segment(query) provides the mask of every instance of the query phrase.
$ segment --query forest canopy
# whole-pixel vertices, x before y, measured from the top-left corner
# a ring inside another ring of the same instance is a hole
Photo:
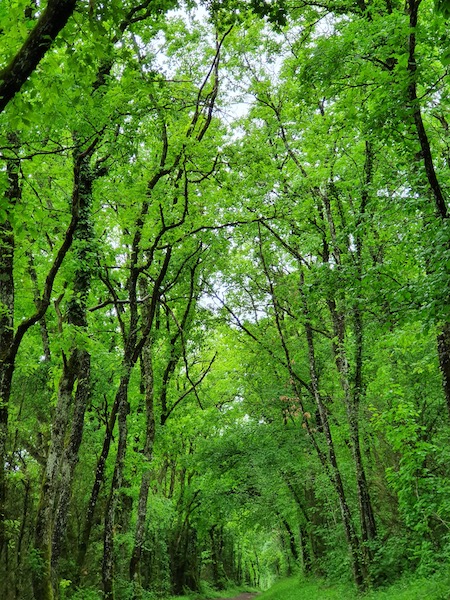
[[[245,584],[264,589],[278,577],[298,572],[352,582],[358,591],[393,583],[407,572],[428,576],[442,568],[450,557],[450,227],[448,198],[450,175],[448,2],[379,0],[286,0],[136,1],[2,0],[0,14],[0,596],[6,600],[138,600]]]

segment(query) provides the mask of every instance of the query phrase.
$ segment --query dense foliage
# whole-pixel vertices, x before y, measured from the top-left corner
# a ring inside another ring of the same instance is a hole
[[[450,556],[450,232],[449,205],[450,163],[447,5],[426,0],[325,0],[321,2],[213,2],[205,4],[119,0],[109,2],[5,0],[0,7],[0,468],[0,596],[6,600],[107,599],[152,598],[237,584],[267,587],[276,577],[298,571],[350,582],[361,590],[394,582],[407,572],[425,577],[440,570]]]

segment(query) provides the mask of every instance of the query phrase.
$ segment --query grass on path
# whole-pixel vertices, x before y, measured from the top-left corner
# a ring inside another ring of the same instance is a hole
[[[358,594],[354,587],[341,585],[330,585],[323,581],[311,580],[301,580],[295,577],[278,582],[271,588],[260,596],[257,600],[450,600],[450,573],[436,575],[428,579],[416,579],[404,580],[388,588],[371,591],[362,595]]]

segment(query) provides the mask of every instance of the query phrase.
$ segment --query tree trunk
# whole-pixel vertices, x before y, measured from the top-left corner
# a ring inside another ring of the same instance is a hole
[[[107,426],[103,443],[102,450],[98,459],[95,471],[95,477],[86,511],[86,516],[77,555],[77,575],[74,584],[79,585],[84,567],[91,531],[94,523],[95,511],[100,491],[104,481],[105,470],[113,435],[113,431],[116,423],[119,397],[116,395]]]
[[[283,478],[295,501],[301,515],[299,519],[299,532],[301,556],[304,573],[309,573],[312,569],[312,560],[311,551],[315,559],[321,552],[315,553],[315,539],[313,538],[312,525],[309,515],[298,493],[287,474],[283,474]],[[308,543],[309,539],[311,542],[311,548]],[[315,505],[315,502],[311,502],[311,505]]]
[[[447,323],[443,326],[442,330],[437,339],[438,343],[438,352],[440,367],[443,379],[443,385],[448,411],[450,416],[450,324]]]
[[[19,533],[17,538],[16,551],[15,579],[14,586],[14,599],[19,600],[25,595],[22,592],[23,581],[22,572],[22,564],[23,560],[22,549],[26,531],[32,527],[28,523],[31,510],[31,503],[30,499],[31,493],[31,482],[28,474],[26,474],[26,478],[24,482],[24,498],[23,503],[22,516]]]
[[[34,264],[34,259],[31,251],[27,252],[28,264],[28,270],[33,287],[34,302],[37,310],[39,309],[40,299],[37,274]],[[49,363],[51,359],[50,347],[50,343],[47,325],[45,315],[39,321],[44,355],[46,363]]]
[[[303,302],[305,320],[304,324],[307,340],[311,382],[311,386],[323,429],[327,447],[327,452],[331,478],[337,494],[343,523],[351,560],[353,574],[356,585],[362,590],[365,586],[365,576],[361,559],[361,551],[360,542],[356,533],[347,501],[342,479],[338,465],[332,436],[329,424],[327,410],[320,393],[317,373],[313,335],[313,331],[310,322],[309,312],[303,288],[303,274],[302,276],[300,290]]]
[[[123,364],[124,373],[120,382],[116,397],[118,409],[117,416],[119,432],[118,437],[118,446],[116,455],[115,466],[105,513],[103,558],[102,567],[102,579],[104,596],[105,600],[113,600],[114,596],[114,531],[116,510],[120,491],[123,481],[123,471],[127,445],[127,436],[128,432],[127,423],[127,416],[129,413],[128,390],[128,386],[132,368],[132,364]]]
[[[142,350],[141,361],[141,369],[145,395],[146,415],[146,423],[145,440],[143,454],[147,462],[147,467],[143,474],[141,482],[138,504],[138,510],[134,541],[134,545],[130,561],[129,570],[130,581],[134,582],[134,598],[138,597],[138,590],[140,587],[140,567],[142,551],[144,541],[145,527],[147,515],[147,505],[151,479],[151,465],[155,433],[154,398],[153,376],[151,339],[149,339]]]
[[[52,568],[56,571],[61,552],[63,541],[65,535],[73,480],[75,469],[78,462],[78,454],[82,439],[84,424],[84,417],[90,396],[90,356],[88,352],[80,349],[79,361],[78,382],[75,397],[69,441],[62,460],[59,485],[59,493],[57,503],[52,542]]]
[[[286,519],[280,515],[281,520],[286,531],[287,532],[290,550],[295,562],[298,563],[299,555],[294,533],[291,527]]]
[[[78,352],[73,352],[69,360],[65,360],[63,372],[59,383],[58,398],[53,423],[49,450],[44,473],[37,516],[34,541],[34,546],[39,555],[41,563],[41,568],[33,573],[33,589],[35,600],[53,600],[54,596],[52,580],[52,543],[55,508],[61,462],[64,451],[67,429],[70,418],[70,412],[72,401],[72,393],[78,370]]]
[[[10,398],[12,380],[14,369],[14,361],[9,354],[14,338],[14,304],[15,300],[14,279],[14,258],[15,242],[13,228],[10,222],[7,218],[0,226],[0,560],[6,548],[7,543],[5,526],[6,518],[6,480],[8,421],[8,405]],[[7,161],[8,188],[5,195],[7,209],[12,211],[20,197],[21,193],[19,179],[19,161],[12,159]]]
[[[328,304],[332,318],[334,336],[333,348],[336,366],[338,371],[343,392],[349,427],[351,448],[355,469],[359,510],[361,525],[362,538],[364,542],[376,539],[376,525],[361,453],[359,430],[359,405],[351,391],[349,377],[349,366],[344,345],[345,332],[344,317],[338,314],[334,300],[329,300]]]
[[[413,113],[414,122],[423,160],[426,175],[431,193],[433,197],[438,218],[444,223],[449,217],[446,199],[435,170],[429,139],[423,122],[420,103],[417,93],[416,33],[420,0],[409,0],[408,5],[410,28],[409,43],[408,70],[410,78],[408,89],[409,100]],[[450,415],[450,323],[445,323],[437,339],[439,361],[443,379],[443,386],[448,410]]]
[[[362,362],[363,340],[363,326],[361,314],[357,299],[354,308],[356,348],[354,385],[352,390],[349,364],[345,347],[346,321],[344,313],[338,310],[336,300],[330,295],[327,300],[333,327],[333,352],[343,394],[350,434],[350,443],[355,470],[356,484],[362,537],[363,543],[375,539],[376,535],[376,525],[362,457],[359,430],[359,408],[362,389]],[[362,280],[362,249],[363,245],[361,233],[362,220],[364,216],[368,199],[369,187],[372,177],[372,163],[373,159],[371,145],[366,142],[366,158],[364,168],[364,186],[361,193],[361,205],[356,230],[356,267],[358,282]],[[333,248],[333,253],[338,270],[341,266],[341,252],[338,243],[329,194],[322,195]],[[334,196],[338,196],[332,185],[330,190]],[[329,256],[324,255],[324,260],[328,260]],[[364,557],[369,560],[369,554]]]
[[[418,20],[418,11],[421,0],[409,0],[407,4],[409,13],[409,19],[410,31],[408,43],[408,70],[409,76],[408,95],[418,139],[421,149],[421,153],[430,190],[433,196],[438,216],[442,219],[448,219],[448,214],[447,203],[435,171],[431,149],[427,133],[423,122],[420,104],[417,94],[417,65],[415,51],[416,53],[416,31]]]
[[[214,587],[219,590],[225,589],[226,585],[226,577],[224,569],[223,560],[224,541],[223,536],[223,527],[217,527],[217,525],[213,525],[209,530],[209,534],[211,542],[211,554],[212,574]]]
[[[58,399],[38,512],[35,536],[35,547],[40,554],[45,566],[42,573],[36,574],[33,579],[33,586],[36,599],[58,597],[59,587],[56,581],[52,595],[48,595],[55,575],[64,536],[74,471],[78,458],[78,453],[82,438],[85,411],[89,396],[90,357],[86,350],[74,347],[68,360],[64,357],[63,373],[59,385]],[[86,328],[86,302],[90,287],[92,271],[90,256],[93,234],[91,220],[93,174],[89,166],[90,154],[81,154],[77,149],[74,160],[75,167],[74,194],[78,197],[79,217],[74,236],[74,250],[79,266],[75,273],[72,296],[68,304],[67,315],[68,324],[78,327],[82,330]],[[78,379],[78,384],[73,411],[73,387]],[[67,432],[72,418],[72,424],[68,444],[66,445]]]
[[[312,564],[311,553],[310,548],[308,542],[309,537],[306,525],[300,523],[299,528],[299,533],[301,556],[301,560],[302,564],[303,572],[306,576],[312,572]]]

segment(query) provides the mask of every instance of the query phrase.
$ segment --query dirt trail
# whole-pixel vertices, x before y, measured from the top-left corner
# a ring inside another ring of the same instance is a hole
[[[251,600],[255,598],[259,594],[254,593],[243,593],[231,598],[222,599],[225,600]]]

